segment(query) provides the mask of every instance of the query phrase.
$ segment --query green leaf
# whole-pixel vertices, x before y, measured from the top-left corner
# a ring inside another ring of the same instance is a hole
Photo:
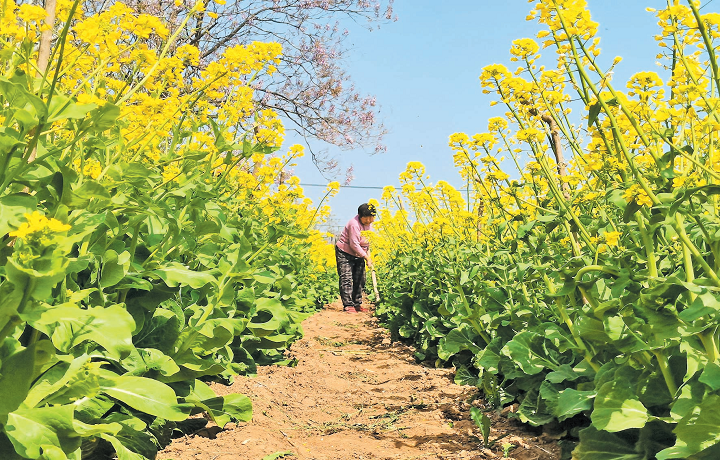
[[[96,109],[98,107],[95,103],[85,104],[78,104],[66,96],[59,93],[55,93],[52,98],[49,108],[48,122],[50,123],[65,119],[82,119],[92,110]]]
[[[710,395],[705,398],[700,406],[698,406],[681,420],[673,431],[677,436],[676,444],[672,447],[665,449],[657,454],[658,460],[672,459],[676,458],[685,459],[712,447],[720,443],[720,412],[718,408],[720,404],[720,395]]]
[[[579,445],[573,450],[572,455],[573,460],[648,460],[648,457],[635,451],[634,447],[627,442],[622,438],[614,434],[598,430],[595,427],[591,426],[579,432],[580,440]]]
[[[27,460],[26,458],[21,456],[15,452],[15,448],[7,437],[4,432],[0,432],[0,457],[4,460]]]
[[[720,366],[717,361],[716,362],[708,363],[700,376],[699,381],[707,385],[714,391],[720,390]]]
[[[499,337],[496,337],[481,351],[475,356],[475,366],[489,372],[498,373],[501,360],[506,359],[502,354],[503,339]]]
[[[134,452],[127,448],[117,437],[105,434],[101,435],[102,439],[103,439],[111,443],[117,455],[118,460],[147,460],[147,457],[140,454]]]
[[[190,412],[191,406],[178,404],[175,392],[168,386],[158,381],[142,377],[126,376],[111,377],[107,376],[101,383],[103,392],[135,409],[145,413],[173,421],[181,421],[186,419]]]
[[[47,108],[42,99],[31,93],[21,84],[12,82],[4,77],[0,77],[0,93],[5,98],[5,102],[12,108],[25,109],[38,118],[46,117],[47,113]]]
[[[573,381],[579,378],[580,376],[570,365],[566,364],[561,364],[555,371],[551,372],[546,375],[546,380],[552,383],[561,383],[565,381]]]
[[[102,257],[102,265],[101,274],[99,282],[100,287],[103,288],[114,286],[122,280],[129,271],[130,263],[130,255],[128,251],[124,251],[121,255],[109,248]]]
[[[9,414],[5,429],[5,433],[14,446],[17,453],[29,459],[41,458],[42,452],[50,447],[60,448],[66,454],[76,451],[81,446],[81,439],[75,431],[73,426],[74,414],[74,405],[26,409],[19,409]]]
[[[105,187],[92,179],[86,178],[81,186],[74,190],[64,190],[63,192],[62,203],[73,209],[82,209],[86,208],[92,199],[98,200],[109,200],[111,197],[109,193]]]
[[[543,382],[543,386],[541,386],[541,391],[546,394],[542,395],[537,389],[532,389],[526,393],[524,398],[517,411],[519,417],[523,422],[528,423],[533,426],[541,426],[553,421],[554,417],[550,411],[551,409],[548,405],[547,399],[548,395],[545,387],[551,385],[547,382]]]
[[[59,362],[40,376],[35,382],[24,401],[25,407],[35,407],[48,404],[68,404],[84,398],[93,398],[99,392],[98,365],[91,365],[89,356],[83,355],[68,362]]]
[[[91,111],[89,115],[89,119],[92,120],[91,129],[100,132],[107,130],[113,126],[120,115],[120,108],[112,103],[108,102],[102,106]]]
[[[606,382],[599,387],[591,417],[593,426],[601,430],[616,432],[631,428],[642,428],[649,419],[648,411],[641,402],[635,390],[639,372],[626,365],[617,369],[611,377],[606,375]]]
[[[458,385],[466,385],[477,386],[479,379],[474,375],[470,371],[466,366],[460,365],[457,369],[454,379],[454,383]]]
[[[222,428],[228,423],[237,421],[248,422],[252,419],[252,401],[247,396],[240,394],[229,394],[231,395],[221,396],[203,400],[202,403],[208,410],[214,421]]]
[[[280,329],[285,325],[289,323],[289,319],[287,311],[280,301],[274,298],[261,298],[256,301],[256,314],[250,321],[247,326],[256,336],[260,337],[268,335]]]
[[[49,340],[42,340],[3,359],[0,369],[0,413],[0,423],[4,422],[8,413],[17,409],[27,396],[33,381],[37,376],[37,371],[54,356],[54,348]]]
[[[55,250],[47,251],[40,260],[33,261],[31,268],[26,266],[21,260],[17,259],[15,255],[7,259],[7,265],[5,266],[7,279],[17,288],[22,292],[24,292],[28,283],[33,282],[34,288],[31,292],[31,296],[35,299],[42,301],[48,300],[52,293],[52,289],[66,276],[65,272],[69,264],[69,260],[63,256],[60,249],[56,248]]]
[[[470,325],[463,323],[458,327],[450,331],[445,337],[441,338],[438,344],[438,357],[443,360],[447,361],[454,355],[463,350],[470,350],[473,354],[478,353],[481,349],[473,342],[478,336],[475,334]]]
[[[191,270],[178,263],[174,262],[157,269],[154,272],[166,283],[168,287],[176,287],[180,285],[187,285],[195,289],[199,289],[209,283],[213,283],[217,281],[216,277],[209,272],[199,272]]]
[[[283,452],[278,452],[271,454],[268,455],[262,458],[262,460],[276,460],[280,458],[283,458],[287,456],[295,456],[293,452],[291,451],[281,451]]]
[[[23,193],[16,194],[0,197],[0,237],[18,228],[25,220],[23,214],[30,214],[37,209],[37,198]]]
[[[132,332],[135,328],[135,323],[131,315],[120,305],[113,305],[107,308],[99,307],[94,307],[83,309],[73,306],[55,306],[51,308],[31,310],[25,317],[30,325],[51,337],[54,345],[63,352],[70,352],[74,347],[83,342],[92,341],[100,345],[116,358],[122,358],[128,355],[133,348],[132,339]]]
[[[101,435],[101,437],[112,444],[117,454],[119,460],[143,460],[155,458],[157,454],[158,446],[162,448],[170,442],[160,438],[158,433],[154,431],[150,434],[147,424],[138,418],[127,414],[114,412],[104,418],[107,421],[118,425],[122,428],[119,433],[110,433]],[[165,425],[175,426],[175,422],[163,421]],[[153,425],[157,423],[159,419],[156,419]]]
[[[470,413],[471,417],[476,426],[480,429],[483,437],[484,446],[488,446],[489,437],[490,435],[491,421],[489,417],[477,407],[470,407]]]
[[[590,105],[589,107],[588,116],[588,127],[591,127],[595,122],[602,108],[600,102],[594,102],[596,103]]]
[[[274,273],[267,271],[260,271],[262,272],[257,272],[252,275],[254,279],[258,282],[262,284],[271,284],[276,281],[278,277]]]
[[[570,388],[560,391],[553,411],[559,422],[572,417],[581,412],[592,409],[593,405],[593,401],[596,395],[596,391],[580,391]]]
[[[555,370],[558,366],[551,361],[547,359],[546,349],[543,345],[544,340],[544,336],[532,331],[527,330],[518,334],[509,342],[504,347],[502,351],[505,355],[514,360],[516,365],[522,369],[522,371],[529,375],[534,375],[539,373],[548,368]]]

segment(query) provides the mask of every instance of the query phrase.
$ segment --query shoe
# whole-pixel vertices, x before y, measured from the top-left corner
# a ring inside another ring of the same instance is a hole
[[[355,307],[358,312],[369,312],[369,309],[363,306],[359,306]]]
[[[354,307],[350,306],[348,307],[344,307],[344,312],[349,313],[357,313],[357,311]]]

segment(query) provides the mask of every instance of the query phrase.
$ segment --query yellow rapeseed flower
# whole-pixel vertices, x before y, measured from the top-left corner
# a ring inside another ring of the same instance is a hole
[[[9,236],[25,239],[37,233],[60,233],[68,230],[72,227],[53,218],[49,219],[39,212],[35,211],[31,214],[25,213],[24,215],[26,222],[22,223],[18,230],[9,233]]]
[[[617,231],[611,231],[613,232],[608,232],[604,233],[604,237],[605,241],[608,246],[617,246],[621,235],[621,232]]]
[[[24,4],[20,6],[18,13],[18,17],[27,23],[34,22],[39,24],[45,20],[47,16],[47,13],[44,8],[34,5]]]

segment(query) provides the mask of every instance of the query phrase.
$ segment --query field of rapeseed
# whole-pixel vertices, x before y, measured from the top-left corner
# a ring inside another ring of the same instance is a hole
[[[497,63],[484,68],[479,78],[484,90],[507,109],[505,116],[489,119],[486,133],[451,135],[449,144],[464,185],[457,190],[442,181],[432,184],[423,164],[412,161],[400,177],[402,190],[386,187],[373,244],[380,253],[383,297],[378,312],[396,335],[416,342],[418,358],[457,365],[457,382],[476,385],[496,407],[519,401],[518,418],[535,426],[558,423],[580,440],[571,457],[581,459],[715,458],[719,455],[720,349],[720,220],[718,213],[720,186],[720,73],[716,53],[720,31],[720,14],[701,12],[699,2],[670,1],[665,9],[655,11],[659,27],[656,37],[666,80],[654,72],[640,72],[621,85],[611,78],[622,58],[601,59],[597,29],[584,0],[543,0],[536,3],[528,18],[541,26],[536,38],[513,41],[509,59],[518,65],[516,70]],[[540,49],[554,55],[554,59],[542,59]]]
[[[256,108],[250,83],[259,76],[273,73],[282,49],[274,42],[232,46],[194,77],[187,68],[199,61],[198,49],[190,45],[174,46],[177,35],[204,6],[198,2],[177,30],[168,30],[159,18],[133,12],[119,2],[98,15],[84,15],[79,2],[58,1],[54,11],[9,1],[0,5],[0,402],[0,456],[4,459],[77,459],[97,449],[114,450],[119,459],[152,458],[189,416],[203,412],[220,425],[252,418],[252,402],[243,395],[216,396],[205,380],[232,381],[234,375],[254,373],[258,364],[284,361],[283,350],[302,335],[301,321],[332,297],[333,253],[323,234],[313,228],[329,214],[327,206],[316,207],[304,195],[298,179],[283,174],[304,151],[298,145],[279,155],[285,130],[274,111]],[[326,197],[338,191],[332,183]]]

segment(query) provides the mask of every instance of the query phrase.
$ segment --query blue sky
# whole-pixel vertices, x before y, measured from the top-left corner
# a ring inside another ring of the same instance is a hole
[[[502,106],[490,107],[493,96],[482,94],[479,78],[482,67],[494,63],[502,63],[512,69],[509,52],[512,40],[535,36],[540,25],[524,20],[533,5],[523,0],[496,1],[492,0],[395,0],[395,9],[399,19],[371,32],[357,25],[349,24],[350,33],[348,44],[351,48],[344,63],[361,93],[375,95],[381,107],[380,117],[389,131],[385,139],[387,153],[371,155],[370,151],[329,149],[329,153],[337,158],[343,168],[354,166],[354,186],[372,186],[399,185],[398,177],[409,161],[422,161],[432,181],[445,180],[454,185],[461,181],[453,166],[451,149],[447,146],[448,138],[453,132],[465,132],[470,135],[487,130],[487,118],[503,114]],[[654,59],[659,50],[653,37],[658,31],[654,15],[645,11],[646,7],[661,7],[666,2],[658,0],[588,0],[593,19],[600,23],[599,33],[603,57],[609,64],[616,55],[624,59],[615,69],[614,84],[619,88],[635,72],[646,70],[660,71]],[[356,214],[357,205],[371,198],[380,198],[381,190],[343,188],[331,201],[333,225],[343,225]],[[295,172],[304,184],[325,184],[325,181],[307,156],[299,160]],[[304,192],[317,203],[322,196],[323,188],[307,186]],[[311,145],[313,149],[322,150],[328,147],[318,142]],[[555,50],[546,49],[543,56],[551,57]],[[300,141],[289,136],[286,145]]]

